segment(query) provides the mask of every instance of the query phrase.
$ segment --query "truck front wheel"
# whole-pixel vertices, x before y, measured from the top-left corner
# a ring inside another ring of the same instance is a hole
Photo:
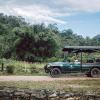
[[[52,70],[51,68],[50,75],[53,77],[59,77],[61,74],[61,70],[58,68],[53,68]]]
[[[91,69],[90,75],[91,73],[91,77],[96,78],[100,77],[100,69],[98,68],[95,68]]]

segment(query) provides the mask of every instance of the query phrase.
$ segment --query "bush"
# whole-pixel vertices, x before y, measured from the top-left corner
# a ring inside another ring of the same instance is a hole
[[[35,73],[39,73],[39,72],[38,68],[33,67],[29,70],[31,70],[31,74]]]
[[[9,74],[13,74],[14,72],[14,68],[16,68],[12,65],[8,65],[6,69],[7,73]]]
[[[52,57],[47,59],[46,58],[46,62],[54,62],[63,61],[63,58]]]

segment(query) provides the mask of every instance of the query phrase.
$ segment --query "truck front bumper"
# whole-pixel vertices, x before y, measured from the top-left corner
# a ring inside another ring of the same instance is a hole
[[[45,72],[48,73],[50,72],[50,67],[49,69],[47,65],[45,65],[44,68]]]

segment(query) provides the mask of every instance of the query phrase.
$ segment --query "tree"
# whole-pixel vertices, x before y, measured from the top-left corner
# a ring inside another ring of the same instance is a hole
[[[59,57],[61,54],[61,50],[64,46],[71,45],[75,45],[79,46],[86,45],[96,45],[100,46],[100,36],[98,35],[93,38],[89,38],[89,37],[84,38],[80,35],[75,34],[72,30],[73,29],[70,29],[59,31],[56,24],[51,24],[47,26],[43,24],[36,24],[32,25],[25,22],[25,19],[19,16],[20,17],[12,16],[8,16],[1,13],[0,16],[0,53],[1,51],[0,57],[11,58],[20,60],[35,61],[41,61],[47,58],[54,57]]]

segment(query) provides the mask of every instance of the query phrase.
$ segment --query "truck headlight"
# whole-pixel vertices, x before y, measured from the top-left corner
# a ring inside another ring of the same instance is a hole
[[[47,68],[51,67],[49,66],[51,65],[47,65]]]

